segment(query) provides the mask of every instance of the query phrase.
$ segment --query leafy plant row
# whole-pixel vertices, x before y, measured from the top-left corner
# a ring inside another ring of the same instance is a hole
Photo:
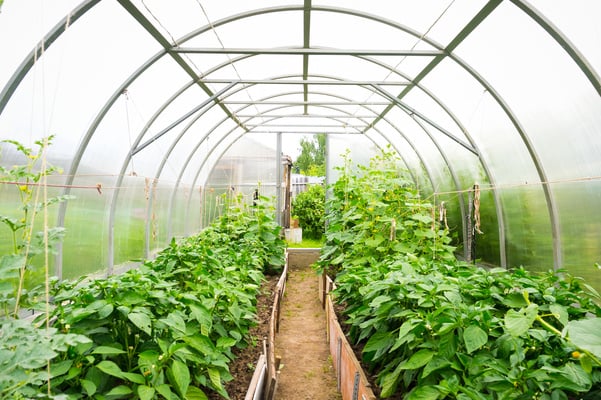
[[[279,237],[279,228],[273,219],[273,212],[264,201],[253,207],[244,206],[238,199],[222,217],[198,234],[178,242],[174,240],[154,260],[145,262],[140,268],[103,279],[52,282],[50,293],[52,299],[49,334],[42,326],[35,333],[43,338],[51,336],[56,343],[50,343],[45,339],[30,345],[20,333],[34,328],[25,326],[18,320],[3,320],[0,341],[0,364],[13,366],[11,370],[0,370],[0,398],[109,399],[206,399],[210,390],[228,398],[223,383],[232,379],[228,367],[236,348],[253,344],[248,330],[256,323],[256,300],[265,272],[276,272],[284,264],[284,243]],[[9,356],[8,351],[15,348],[13,341],[30,348],[26,353],[18,351]],[[6,327],[12,327],[14,336],[4,334]],[[50,360],[49,372],[44,371],[45,360]],[[33,373],[37,379],[28,379]],[[49,380],[48,388],[42,385]],[[41,315],[37,324],[43,323]]]
[[[340,181],[333,185],[328,207],[330,212],[326,243],[318,267],[336,275],[335,301],[345,306],[344,317],[349,326],[349,338],[361,347],[363,364],[376,375],[381,397],[400,396],[404,399],[437,400],[441,399],[480,400],[505,399],[595,399],[601,397],[601,309],[598,304],[601,298],[591,286],[563,271],[535,274],[519,268],[513,270],[495,269],[487,270],[457,261],[453,254],[448,230],[438,227],[432,205],[422,200],[398,166],[398,161],[392,154],[385,152],[371,160],[370,166],[351,171],[348,163],[341,171]]]

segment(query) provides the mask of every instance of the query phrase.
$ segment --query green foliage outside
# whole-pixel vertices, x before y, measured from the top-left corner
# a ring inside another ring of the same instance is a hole
[[[292,215],[298,218],[300,227],[302,228],[303,237],[319,240],[324,235],[325,229],[325,187],[319,184],[309,186],[307,190],[298,194],[294,199],[292,203]]]
[[[241,198],[230,203],[229,211],[200,233],[165,248],[155,260],[145,262],[143,266],[120,275],[103,279],[51,282],[49,295],[52,300],[50,315],[40,315],[35,325],[24,325],[18,320],[1,318],[0,353],[0,399],[18,398],[69,399],[91,398],[100,399],[206,399],[210,390],[228,398],[222,383],[232,379],[228,367],[235,348],[250,345],[249,328],[256,323],[256,299],[265,272],[279,272],[284,264],[284,242],[279,236],[280,227],[274,221],[274,210],[266,206],[266,198],[253,208],[243,204]],[[54,321],[48,330],[34,328],[46,321]],[[46,372],[44,366],[50,361],[50,376]]]
[[[539,399],[543,400],[596,399],[601,397],[601,296],[582,280],[560,271],[538,274],[523,270],[485,269],[459,262],[454,258],[448,231],[437,225],[433,206],[421,198],[397,165],[399,160],[392,154],[384,152],[370,161],[370,166],[351,171],[348,162],[341,170],[340,180],[334,185],[328,207],[331,211],[326,239],[318,267],[336,276],[335,301],[343,305],[351,340],[362,347],[363,362],[377,377],[379,397],[401,396],[405,400],[453,400]]]
[[[312,139],[302,138],[300,142],[301,152],[297,159],[294,161],[294,165],[296,172],[308,176],[326,176],[326,134],[316,134]]]

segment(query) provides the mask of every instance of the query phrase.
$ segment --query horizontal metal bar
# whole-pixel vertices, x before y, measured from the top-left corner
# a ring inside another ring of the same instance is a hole
[[[389,50],[383,49],[380,50],[376,49],[340,49],[318,48],[211,48],[189,47],[173,47],[168,51],[174,53],[199,54],[242,54],[265,55],[338,55],[361,56],[427,56],[432,57],[446,54],[439,50],[401,50],[393,49]]]
[[[359,115],[337,114],[322,114],[324,115],[316,114],[270,114],[266,113],[262,114],[259,113],[255,114],[235,114],[240,118],[305,118],[316,118],[333,119],[337,118],[342,119],[364,119],[375,118],[377,114],[367,115]]]
[[[349,105],[372,106],[386,106],[391,104],[391,102],[374,102],[348,101],[284,101],[286,100],[276,101],[272,100],[268,101],[240,101],[231,100],[227,101],[222,101],[221,104],[244,105],[255,105],[253,104],[262,105],[260,104],[269,105],[292,105],[290,106],[299,105],[312,105],[316,106],[327,105]]]
[[[363,135],[363,132],[356,131],[344,132],[340,131],[322,130],[301,131],[295,130],[296,131],[268,130],[256,130],[252,129],[245,133],[248,134],[279,134],[277,133],[286,134],[304,134],[302,135],[311,134],[316,134],[339,135]]]
[[[234,79],[202,79],[201,82],[208,84],[275,84],[306,85],[304,84],[317,85],[338,85],[342,86],[346,85],[357,86],[365,85],[367,86],[371,85],[386,86],[406,86],[411,84],[411,82],[405,81],[357,81],[335,80],[316,80],[308,79],[304,80],[296,79],[298,80],[284,79],[240,79],[236,78]]]
[[[278,127],[291,127],[300,128],[315,127],[320,128],[318,127],[331,128],[343,128],[364,129],[370,125],[366,124],[342,124],[344,123],[336,124],[273,124],[268,123],[264,124],[245,124],[245,126],[249,128],[258,127],[264,127],[269,128]]]

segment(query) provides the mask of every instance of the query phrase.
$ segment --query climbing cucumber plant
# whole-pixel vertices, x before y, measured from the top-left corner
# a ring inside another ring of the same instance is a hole
[[[462,400],[527,399],[559,400],[600,398],[601,394],[601,319],[600,296],[591,286],[563,271],[534,274],[520,268],[511,270],[495,269],[488,270],[459,262],[454,257],[448,232],[435,222],[433,205],[423,200],[397,165],[399,160],[392,154],[384,152],[370,161],[370,166],[351,171],[347,163],[342,169],[339,181],[332,188],[327,239],[318,267],[335,275],[337,288],[334,292],[335,300],[344,306],[344,318],[349,327],[349,336],[362,350],[362,359],[369,371],[376,375],[380,397],[400,396],[408,400],[458,399]]]

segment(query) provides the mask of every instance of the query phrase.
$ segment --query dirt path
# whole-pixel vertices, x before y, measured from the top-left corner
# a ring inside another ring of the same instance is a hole
[[[280,330],[276,337],[276,355],[281,357],[280,376],[276,396],[280,400],[338,400],[342,397],[337,391],[337,383],[326,339],[325,320],[325,313],[318,298],[318,278],[309,266],[291,264],[286,290],[282,306],[280,325]]]

